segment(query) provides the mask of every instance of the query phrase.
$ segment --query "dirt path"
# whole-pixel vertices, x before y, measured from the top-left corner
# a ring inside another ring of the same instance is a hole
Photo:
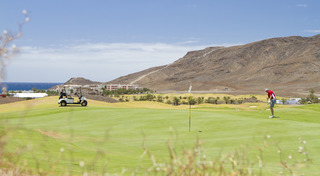
[[[131,82],[130,84],[133,84],[137,82],[138,81],[139,81],[145,77],[152,74],[162,70],[166,68],[172,64],[173,63],[169,64],[164,67],[154,71],[148,73],[143,75],[137,79]]]
[[[53,132],[46,132],[39,129],[35,129],[35,131],[37,131],[46,136],[51,137],[56,139],[61,138],[63,138],[63,136]]]

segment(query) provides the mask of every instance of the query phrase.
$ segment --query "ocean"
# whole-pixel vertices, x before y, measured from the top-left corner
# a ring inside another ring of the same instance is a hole
[[[42,90],[42,89],[46,90],[54,86],[59,85],[64,83],[39,83],[21,82],[2,82],[4,83],[0,84],[0,92],[2,92],[2,87],[6,87],[8,91],[14,90],[15,91],[19,91],[19,90],[23,91],[24,90],[29,91],[27,90],[32,90],[32,88],[34,88]]]

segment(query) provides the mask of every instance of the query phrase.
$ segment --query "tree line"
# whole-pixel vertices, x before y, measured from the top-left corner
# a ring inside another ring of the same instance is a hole
[[[123,88],[115,90],[106,90],[106,88],[102,88],[102,91],[103,95],[119,97],[121,95],[139,94],[153,93],[154,91],[147,88],[139,89],[125,89]]]
[[[223,98],[217,97],[212,97],[204,98],[206,97],[201,97],[183,96],[185,97],[179,96],[174,96],[173,98],[169,98],[169,96],[156,95],[150,94],[146,94],[148,95],[134,96],[132,98],[133,101],[151,101],[158,102],[175,105],[175,106],[180,105],[193,105],[206,103],[213,104],[241,104],[247,101],[249,99],[245,98],[241,98],[237,99],[238,98],[232,99],[231,97],[227,96],[221,97]],[[123,95],[119,98],[120,103],[121,102],[128,102],[130,101],[130,97]],[[255,96],[251,96],[253,97],[249,98],[251,102],[258,102],[257,98]]]

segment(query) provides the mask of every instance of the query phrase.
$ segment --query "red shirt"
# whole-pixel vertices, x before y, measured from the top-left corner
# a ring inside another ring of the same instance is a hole
[[[276,97],[273,91],[269,90],[268,93],[268,98],[272,97],[270,98],[272,99],[276,99]]]

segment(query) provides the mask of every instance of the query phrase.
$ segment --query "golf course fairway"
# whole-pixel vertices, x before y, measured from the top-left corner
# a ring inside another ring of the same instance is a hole
[[[57,104],[59,97],[47,97],[45,98],[0,105],[0,148],[0,166],[4,168],[18,168],[22,170],[33,169],[35,174],[65,175],[85,175],[82,173],[112,174],[135,175],[155,175],[165,173],[164,167],[173,161],[170,155],[170,151],[175,153],[181,161],[188,160],[185,156],[187,151],[191,152],[197,149],[197,155],[194,159],[198,161],[211,161],[206,164],[222,166],[225,171],[230,173],[239,169],[249,170],[257,175],[278,175],[282,173],[286,175],[298,174],[313,175],[320,175],[320,104],[295,106],[283,105],[275,105],[275,118],[269,120],[270,110],[261,111],[265,104],[259,103],[247,103],[239,105],[222,105],[204,104],[192,106],[191,113],[191,129],[189,133],[189,106],[185,105],[176,106],[154,102],[131,102],[111,104],[92,100],[88,100],[88,106],[72,105],[61,107]],[[220,174],[217,170],[213,175]]]

